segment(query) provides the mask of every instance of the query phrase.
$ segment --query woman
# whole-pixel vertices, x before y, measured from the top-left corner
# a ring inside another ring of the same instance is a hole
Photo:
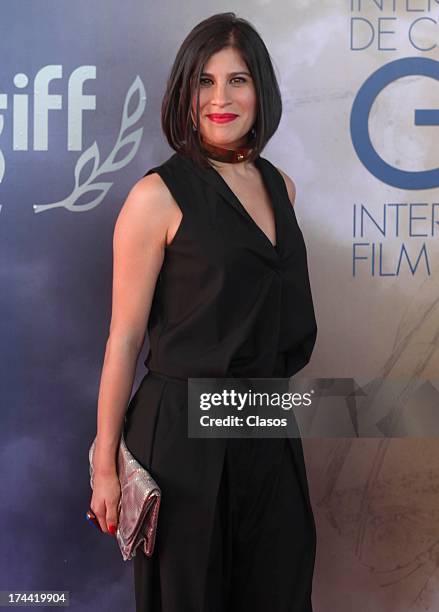
[[[170,75],[162,108],[162,127],[175,154],[151,170],[133,186],[117,220],[114,236],[114,282],[112,316],[99,394],[95,485],[91,505],[104,532],[115,532],[119,494],[115,460],[124,414],[131,390],[138,355],[148,327],[150,348],[145,364],[149,369],[126,409],[124,432],[128,449],[149,470],[163,491],[154,555],[148,559],[139,548],[133,562],[137,612],[228,612],[235,611],[310,612],[312,578],[315,554],[315,529],[300,438],[189,438],[187,434],[187,380],[191,377],[291,377],[310,360],[317,332],[307,268],[305,244],[294,213],[295,188],[292,180],[259,154],[278,127],[282,110],[279,90],[267,49],[253,26],[233,13],[222,13],[203,21],[190,32],[179,50]]]

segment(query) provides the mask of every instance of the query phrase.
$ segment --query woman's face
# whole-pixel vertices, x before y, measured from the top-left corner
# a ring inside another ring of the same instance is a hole
[[[200,124],[199,128],[203,139],[213,145],[233,148],[245,145],[247,141],[247,135],[253,126],[256,118],[256,93],[253,81],[246,64],[237,50],[229,47],[225,48],[211,56],[204,66],[200,81]],[[221,122],[215,119],[224,114],[234,115],[234,119]],[[192,118],[195,125],[196,115],[196,95],[192,102]]]

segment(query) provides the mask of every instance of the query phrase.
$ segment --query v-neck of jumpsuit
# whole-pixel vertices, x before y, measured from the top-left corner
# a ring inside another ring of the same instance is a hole
[[[273,213],[275,228],[275,237],[276,243],[274,244],[245,207],[224,178],[218,171],[214,169],[219,176],[219,179],[224,183],[224,187],[231,199],[235,202],[239,209],[254,227],[255,231],[261,234],[263,239],[268,243],[267,246],[275,251],[277,258],[279,254],[278,249],[278,234],[279,230],[277,210],[276,202],[276,198],[274,198],[267,180],[260,166],[259,158],[257,158],[255,164],[259,171],[266,192],[268,196]]]

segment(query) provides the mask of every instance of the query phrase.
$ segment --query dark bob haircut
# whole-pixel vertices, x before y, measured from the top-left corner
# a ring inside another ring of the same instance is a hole
[[[213,54],[227,47],[236,49],[246,63],[254,83],[257,101],[257,110],[254,131],[248,142],[254,147],[248,161],[253,161],[262,151],[278,127],[282,113],[282,102],[279,88],[269,53],[261,37],[252,25],[244,19],[237,17],[232,11],[213,15],[199,23],[185,38],[177,54],[169,76],[162,104],[161,115],[162,129],[172,149],[191,158],[201,167],[211,167],[202,149],[199,128],[199,98],[200,80],[204,65]],[[197,101],[196,130],[192,128],[191,109],[191,102],[196,94]]]

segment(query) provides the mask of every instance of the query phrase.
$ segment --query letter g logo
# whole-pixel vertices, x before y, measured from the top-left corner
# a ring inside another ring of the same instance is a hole
[[[362,85],[356,96],[351,109],[350,124],[351,137],[354,148],[361,162],[371,173],[384,183],[403,189],[427,189],[439,187],[439,168],[422,171],[405,171],[394,167],[387,163],[377,154],[370,140],[368,122],[370,110],[378,94],[388,85],[394,81],[405,76],[418,75],[430,77],[439,81],[439,64],[436,60],[425,58],[411,57],[396,60],[385,65],[374,72]],[[439,126],[439,109],[415,109],[414,120],[415,125],[424,125]],[[436,129],[433,138],[437,138]]]

